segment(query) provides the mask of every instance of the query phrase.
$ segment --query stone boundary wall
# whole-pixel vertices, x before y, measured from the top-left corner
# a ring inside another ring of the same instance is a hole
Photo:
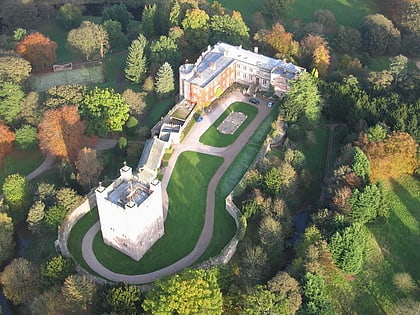
[[[58,231],[58,238],[60,250],[63,255],[67,257],[72,257],[72,256],[68,249],[67,244],[70,232],[73,227],[79,220],[82,217],[88,212],[96,206],[96,200],[94,192],[90,192],[85,200],[76,208],[67,215],[63,223],[60,227]]]

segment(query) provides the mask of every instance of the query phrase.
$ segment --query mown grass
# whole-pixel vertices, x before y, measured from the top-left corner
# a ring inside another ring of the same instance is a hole
[[[334,13],[337,23],[340,24],[357,28],[360,24],[364,16],[367,15],[372,14],[378,11],[378,5],[376,0],[314,0],[310,1],[306,0],[295,0],[286,15],[286,19],[289,23],[294,19],[299,19],[305,22],[311,22],[315,21],[313,13],[315,10],[322,9],[328,9]]]
[[[268,133],[271,129],[271,124],[276,118],[278,113],[277,108],[271,111],[269,116],[264,121],[250,139],[248,143],[236,157],[228,169],[219,181],[216,191],[215,216],[214,227],[212,239],[208,247],[205,252],[197,262],[202,262],[219,254],[236,233],[236,226],[234,220],[225,209],[225,199],[238,183],[255,159]]]
[[[93,249],[99,261],[106,267],[116,272],[130,275],[146,273],[162,268],[175,262],[190,253],[197,241],[203,227],[208,183],[218,168],[223,162],[222,158],[193,152],[185,152],[179,157],[173,172],[167,189],[169,197],[169,207],[168,216],[165,222],[165,234],[146,254],[138,263],[111,247],[104,244],[101,233],[97,234],[94,240]],[[76,260],[84,267],[87,267],[79,252],[83,236],[92,224],[96,222],[95,211],[91,214],[87,214],[73,229],[70,236],[69,247]],[[91,215],[91,218],[84,218]]]
[[[225,147],[233,143],[237,139],[244,129],[248,126],[258,113],[258,109],[254,106],[241,102],[235,102],[228,107],[223,113],[206,131],[200,138],[199,140],[202,144],[218,147]],[[245,120],[233,134],[224,134],[218,131],[217,128],[229,114],[235,112],[241,112],[247,116]]]
[[[38,167],[43,161],[45,157],[39,149],[21,150],[14,149],[9,153],[8,153],[3,161],[0,165],[0,191],[1,191],[6,177],[11,174],[18,173],[24,176],[28,175],[30,173]]]
[[[49,21],[48,23],[44,23],[37,27],[38,31],[47,36],[53,41],[57,43],[56,55],[57,57],[57,63],[63,63],[70,62],[81,61],[81,56],[78,56],[71,51],[71,50],[67,48],[67,39],[68,31],[62,28],[59,24],[54,21]]]
[[[420,182],[415,178],[407,175],[397,179],[391,179],[385,183],[385,200],[389,206],[390,211],[388,219],[384,222],[378,222],[368,226],[371,236],[363,269],[361,273],[349,281],[338,276],[328,285],[336,305],[342,308],[342,313],[349,313],[348,310],[355,314],[388,314],[393,312],[394,305],[405,296],[397,290],[393,283],[393,276],[397,273],[404,272],[409,273],[415,282],[420,283],[420,270],[417,265],[420,260],[420,207]]]

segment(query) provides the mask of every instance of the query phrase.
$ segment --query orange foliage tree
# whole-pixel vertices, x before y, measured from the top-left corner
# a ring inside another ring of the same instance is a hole
[[[395,178],[403,174],[413,174],[418,165],[417,152],[418,143],[406,132],[393,132],[382,141],[375,142],[373,141],[369,141],[365,134],[360,135],[357,142],[367,156],[370,162],[371,171],[370,178],[372,182],[383,179]]]
[[[85,135],[85,124],[81,120],[76,106],[65,106],[58,109],[49,110],[45,112],[39,127],[38,137],[41,149],[48,151],[51,154],[63,158],[72,162],[76,160],[78,152],[84,145],[86,140]]]
[[[2,162],[4,157],[12,148],[12,143],[15,139],[15,134],[10,130],[8,126],[0,122],[0,163]]]
[[[28,35],[21,41],[17,44],[16,48],[16,52],[31,63],[35,68],[44,68],[53,64],[56,60],[56,55],[55,51],[57,47],[57,44],[49,39],[49,38],[38,32],[36,32]]]

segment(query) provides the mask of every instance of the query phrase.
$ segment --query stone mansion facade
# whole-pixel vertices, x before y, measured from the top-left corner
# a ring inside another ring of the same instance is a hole
[[[289,81],[295,78],[306,69],[280,59],[276,59],[265,56],[258,53],[257,48],[253,51],[246,50],[239,46],[234,46],[220,42],[212,47],[208,45],[208,48],[198,59],[195,64],[185,64],[180,66],[179,71],[179,92],[181,99],[185,99],[204,107],[217,98],[229,87],[236,82],[265,91],[269,91],[270,86],[274,89],[274,93],[280,97],[284,96],[289,86]]]

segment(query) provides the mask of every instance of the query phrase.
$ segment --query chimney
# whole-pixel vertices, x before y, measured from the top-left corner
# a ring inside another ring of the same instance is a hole
[[[258,48],[256,45],[254,48],[254,53],[258,54],[259,52]]]
[[[215,62],[211,62],[210,65],[210,69],[215,70],[216,70],[216,63]]]
[[[132,177],[132,168],[128,166],[126,162],[124,162],[124,166],[120,169],[120,175],[123,180],[127,181],[131,179]]]

